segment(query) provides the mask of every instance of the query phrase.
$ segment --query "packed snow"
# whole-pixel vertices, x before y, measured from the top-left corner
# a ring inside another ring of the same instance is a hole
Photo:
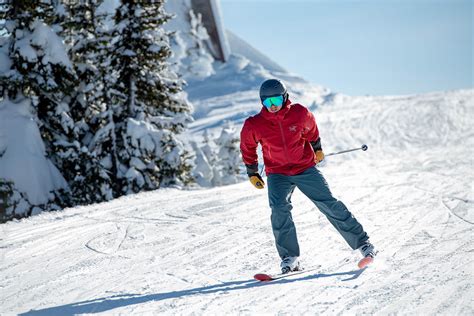
[[[422,95],[383,97],[349,97],[331,93],[311,107],[317,119],[326,153],[368,143],[369,150],[328,157],[326,166],[321,169],[336,196],[345,202],[362,223],[380,252],[374,265],[366,270],[357,270],[358,253],[351,250],[317,209],[299,191],[294,194],[294,215],[301,246],[303,267],[316,269],[300,275],[269,283],[260,283],[251,277],[257,272],[277,272],[279,263],[271,232],[266,190],[256,190],[247,182],[214,188],[190,190],[166,189],[124,197],[111,202],[47,213],[1,225],[1,312],[7,314],[46,315],[67,315],[87,313],[138,314],[149,313],[164,314],[394,314],[421,314],[468,315],[473,313],[473,242],[474,204],[472,167],[473,163],[473,90],[463,90]],[[220,97],[224,106],[221,112],[234,113],[239,107],[258,110],[259,104],[250,98],[250,90]],[[194,123],[202,129],[214,126],[215,122],[204,117]],[[305,84],[290,81],[290,89],[303,89]],[[309,92],[300,99],[316,99],[321,94]]]

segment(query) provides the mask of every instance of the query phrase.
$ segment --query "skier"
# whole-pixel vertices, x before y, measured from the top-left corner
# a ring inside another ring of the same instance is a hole
[[[281,259],[281,269],[282,273],[301,270],[298,258],[300,254],[296,231],[291,212],[292,208],[291,199],[295,186],[311,200],[328,219],[346,241],[352,249],[359,249],[363,257],[359,264],[359,268],[371,262],[376,254],[374,247],[369,241],[369,237],[361,225],[342,202],[333,197],[325,179],[315,166],[324,159],[317,125],[313,114],[305,107],[300,104],[291,102],[285,85],[279,79],[270,79],[263,82],[260,88],[260,97],[263,107],[257,115],[247,118],[241,131],[241,139],[240,148],[250,182],[258,189],[263,189],[266,184],[258,172],[258,164],[257,145],[261,144],[268,184],[268,195],[271,212],[271,223],[278,253]]]

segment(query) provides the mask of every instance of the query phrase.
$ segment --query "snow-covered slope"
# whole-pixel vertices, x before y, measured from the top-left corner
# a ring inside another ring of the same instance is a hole
[[[288,72],[275,62],[270,59],[262,53],[253,47],[248,43],[229,30],[226,32],[230,47],[233,54],[245,56],[248,59],[260,64],[267,69],[274,72]]]
[[[270,227],[266,190],[255,190],[248,182],[211,189],[189,190],[166,189],[125,197],[106,203],[45,214],[0,225],[0,314],[52,315],[93,314],[257,314],[421,314],[470,315],[474,313],[473,226],[474,222],[473,165],[474,90],[468,90],[395,97],[350,97],[325,93],[317,87],[302,95],[299,90],[308,87],[305,83],[292,82],[294,100],[310,105],[319,123],[324,149],[328,152],[367,143],[370,150],[327,158],[327,166],[321,169],[336,196],[340,197],[363,224],[380,252],[375,265],[364,271],[355,270],[359,253],[352,252],[328,222],[299,191],[294,194],[294,216],[300,240],[303,265],[309,268],[321,265],[315,271],[270,283],[258,283],[251,278],[254,273],[277,271],[279,263]],[[194,122],[195,131],[218,124],[216,116],[233,117],[239,112],[259,110],[251,90],[216,97],[202,98],[200,102],[211,102],[211,108]]]

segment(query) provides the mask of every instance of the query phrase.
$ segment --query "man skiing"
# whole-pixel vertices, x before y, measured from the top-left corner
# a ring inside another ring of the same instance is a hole
[[[250,182],[258,189],[263,189],[266,184],[258,172],[258,164],[257,145],[261,144],[268,184],[268,196],[271,209],[271,222],[277,250],[282,260],[281,267],[282,273],[300,270],[299,257],[300,253],[296,230],[291,213],[291,196],[296,187],[311,200],[328,219],[346,241],[352,249],[359,249],[363,257],[358,266],[362,267],[371,262],[376,254],[373,245],[368,241],[369,237],[361,225],[353,216],[342,202],[333,197],[324,176],[314,167],[324,159],[317,125],[313,114],[305,107],[297,103],[292,104],[285,86],[280,80],[270,79],[263,82],[260,88],[260,97],[263,107],[257,115],[248,118],[245,122],[241,131],[241,141],[240,148]]]

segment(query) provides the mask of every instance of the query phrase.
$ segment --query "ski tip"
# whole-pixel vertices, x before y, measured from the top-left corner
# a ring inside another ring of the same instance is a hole
[[[272,279],[272,277],[271,276],[267,274],[259,273],[254,275],[254,279],[258,280],[259,281],[271,281]]]
[[[364,258],[359,261],[358,265],[359,269],[363,269],[373,262],[374,261],[373,257],[368,256]]]

